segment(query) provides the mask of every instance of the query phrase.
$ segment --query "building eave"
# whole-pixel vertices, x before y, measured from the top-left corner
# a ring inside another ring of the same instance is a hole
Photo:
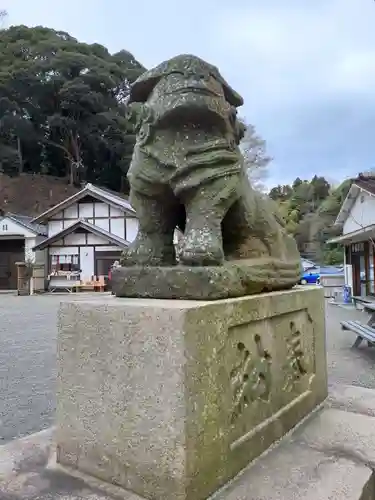
[[[335,221],[334,225],[341,226],[344,224],[348,217],[350,212],[352,209],[357,198],[360,193],[364,192],[369,195],[373,197],[375,196],[374,193],[359,185],[354,182],[350,188],[348,193],[342,205]]]
[[[344,224],[357,198],[360,191],[360,188],[354,184],[352,184],[343,203],[337,216],[334,225],[341,226]]]
[[[135,211],[125,199],[122,199],[120,193],[116,198],[114,195],[110,195],[105,190],[93,185],[89,183],[83,189],[49,209],[32,220],[32,223],[36,223],[40,224],[49,220],[55,215],[65,209],[89,195],[98,200],[122,211],[130,216],[135,217]]]
[[[6,213],[4,218],[7,218],[17,225],[22,227],[31,232],[36,236],[46,236],[47,232],[47,228],[41,229],[42,228],[37,229],[31,225],[35,223],[30,222],[29,224],[24,222],[19,218],[23,216],[21,216],[17,214],[8,213],[7,215]]]
[[[98,227],[82,219],[80,219],[70,226],[64,229],[50,237],[45,239],[33,248],[33,251],[39,250],[43,250],[48,247],[53,243],[74,232],[76,229],[81,228],[86,230],[91,233],[108,240],[110,242],[121,248],[128,248],[129,242]]]
[[[8,214],[5,214],[0,220],[2,222],[6,221],[6,220],[10,221],[22,230],[25,230],[31,233],[35,236],[39,236],[41,234],[40,233],[24,224],[20,221]],[[25,238],[25,235],[21,233],[10,233],[10,232],[6,234],[13,235],[11,234],[17,235],[21,235]]]
[[[339,236],[333,238],[327,241],[327,244],[332,244],[336,243],[349,244],[358,242],[366,240],[375,239],[375,224],[373,224],[349,233]]]

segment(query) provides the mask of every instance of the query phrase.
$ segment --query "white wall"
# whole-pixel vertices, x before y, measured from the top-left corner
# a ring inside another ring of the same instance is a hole
[[[119,251],[121,252],[125,249],[118,247],[120,246],[112,245],[107,245],[109,246],[104,245],[102,246],[96,246],[95,248],[96,252],[100,252],[115,251]]]
[[[31,262],[34,263],[36,262],[36,254],[33,250],[34,246],[38,243],[36,243],[36,237],[32,237],[34,238],[25,238],[25,261]]]
[[[109,205],[101,202],[95,202],[94,206],[95,210],[95,217],[108,217],[110,208]]]
[[[48,222],[48,237],[55,235],[73,224],[80,218],[86,218],[92,225],[94,222],[93,218],[95,217],[95,225],[115,235],[125,239],[125,223],[126,225],[126,237],[127,241],[133,241],[136,236],[138,229],[138,221],[135,217],[128,218],[122,210],[113,207],[106,203],[98,202],[88,203],[76,203],[56,214]],[[112,244],[105,238],[88,233],[86,242],[86,235],[82,233],[72,233],[65,236],[64,241],[60,240],[52,244],[49,248],[49,255],[72,255],[79,254],[80,259],[81,279],[85,280],[89,280],[94,273],[95,268],[94,257],[94,251],[95,245],[106,245],[97,247],[97,251],[109,251],[113,250],[121,251],[121,248]],[[77,245],[85,245],[83,248]]]
[[[72,204],[72,205],[57,213],[51,217],[52,220],[61,219],[63,218],[68,219],[88,218],[97,217],[109,217],[109,210],[112,210],[112,216],[117,215],[122,215],[122,211],[111,207],[106,203],[101,202],[85,203],[78,203],[80,202]]]
[[[120,247],[111,244],[104,238],[88,233],[88,244],[82,247],[74,246],[49,246],[49,255],[79,255],[80,259],[80,267],[82,271],[81,276],[81,280],[90,280],[95,271],[94,252],[95,248],[98,251],[123,251]],[[77,233],[70,236],[86,236],[83,234]],[[97,245],[102,245],[108,242],[108,245],[94,247]],[[76,241],[76,245],[80,244],[76,240],[72,239],[69,241]]]
[[[46,266],[47,266],[48,262],[48,249],[44,249],[46,250],[37,250],[36,252],[32,252],[35,254],[35,263],[38,264],[42,264]],[[35,238],[35,243],[36,245],[42,242],[46,237],[47,236],[43,236],[39,235]]]
[[[67,247],[69,246],[54,247],[50,246],[52,247],[49,247],[49,254],[52,255],[78,255],[79,253],[78,247]]]
[[[358,195],[354,204],[343,226],[343,235],[363,228],[370,225],[375,224],[375,197],[370,195],[363,191]]]
[[[65,229],[69,227],[75,223],[76,221],[76,219],[72,220],[64,220],[62,226],[63,224],[63,229]]]
[[[33,249],[35,246],[46,238],[45,236],[36,235],[33,232],[11,220],[5,217],[0,221],[0,235],[5,235],[10,237],[22,235],[25,239],[25,254],[24,258],[25,262],[30,262],[40,264],[46,264],[47,260],[47,254],[46,250],[34,252]]]
[[[133,217],[127,217],[123,211],[108,204],[101,202],[94,202],[92,203],[76,203],[53,216],[48,223],[48,237],[52,236],[75,223],[80,218],[85,218],[88,222],[97,226],[113,234],[129,241],[133,241],[138,231],[138,220]],[[126,223],[126,232],[125,230]]]
[[[57,247],[64,246],[64,242],[63,239],[59,239],[61,240],[54,241],[51,245],[51,247]]]
[[[88,233],[87,236],[87,241],[89,245],[104,244],[110,244],[110,241],[109,241],[102,237],[91,233]]]
[[[58,233],[63,230],[63,221],[59,221],[52,220],[48,221],[48,237],[50,237]]]
[[[86,235],[83,233],[71,233],[67,235],[64,238],[65,245],[81,245],[86,243]]]
[[[5,217],[0,221],[0,236],[23,236],[26,238],[33,238],[36,236],[35,233],[30,231],[21,225],[18,224],[11,220]]]
[[[56,220],[50,219],[52,220],[49,220],[47,225],[48,237],[50,237],[69,227],[74,224],[77,220],[78,219],[66,220]]]
[[[74,204],[64,210],[64,216],[65,218],[69,218],[78,219],[78,205],[79,204],[75,203]],[[62,217],[62,213],[58,214],[60,216],[60,218]]]
[[[109,219],[107,218],[103,219],[96,219],[95,221],[95,225],[108,232],[109,232]]]
[[[118,219],[111,219],[111,233],[124,239],[125,237],[125,225],[124,218],[120,218]]]
[[[94,213],[93,207],[94,203],[80,203],[79,206],[79,218],[84,218],[93,217]]]
[[[94,273],[94,247],[80,247],[80,260],[81,276],[81,280],[90,280]]]
[[[138,232],[138,225],[139,227],[138,219],[134,218],[127,218],[126,221],[126,239],[128,242],[132,242],[136,237]]]
[[[110,216],[113,217],[123,217],[124,214],[123,211],[118,208],[116,208],[111,206],[109,207],[110,211]]]

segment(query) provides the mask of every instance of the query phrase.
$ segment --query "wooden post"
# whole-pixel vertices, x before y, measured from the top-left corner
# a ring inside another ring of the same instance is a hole
[[[27,274],[27,264],[24,262],[16,262],[17,270],[17,295],[29,295],[30,292],[29,287],[29,278]]]

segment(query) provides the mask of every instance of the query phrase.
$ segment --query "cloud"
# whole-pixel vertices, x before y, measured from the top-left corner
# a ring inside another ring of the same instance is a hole
[[[232,53],[231,64],[236,64],[248,54],[246,67],[237,78],[237,88],[247,82],[248,88],[241,89],[246,98],[245,113],[267,140],[270,151],[275,160],[271,171],[272,181],[284,182],[297,175],[307,178],[315,173],[342,178],[352,175],[373,165],[374,150],[372,133],[375,123],[375,41],[373,34],[375,18],[375,3],[363,0],[358,2],[341,0],[337,1],[316,1],[308,6],[303,2],[280,2],[271,9],[271,2],[264,2],[262,8],[253,4],[245,10],[227,10],[222,22],[236,25],[235,35],[227,38],[227,57]]]
[[[259,1],[235,0],[230,3],[223,0],[193,0],[181,3],[174,0],[139,0],[129,8],[129,2],[106,3],[102,0],[80,1],[67,0],[56,4],[52,10],[47,0],[2,0],[3,7],[8,10],[11,22],[32,25],[41,24],[67,31],[83,41],[102,43],[114,52],[123,48],[131,51],[145,66],[150,67],[171,56],[185,52],[194,53],[217,65],[231,85],[244,96],[245,104],[241,114],[256,125],[258,132],[266,139],[271,156],[275,158],[270,173],[272,182],[290,182],[297,176],[307,178],[317,174],[341,179],[374,166],[375,95],[375,3],[371,0],[316,0],[309,2],[298,0],[263,0]]]

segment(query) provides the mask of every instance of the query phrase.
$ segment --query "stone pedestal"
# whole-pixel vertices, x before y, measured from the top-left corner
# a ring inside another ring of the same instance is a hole
[[[149,500],[203,500],[225,483],[295,425],[327,396],[323,292],[319,287],[298,287],[294,290],[209,302],[169,300],[104,298],[62,304],[59,317],[58,359],[57,458],[58,462],[137,493]]]

